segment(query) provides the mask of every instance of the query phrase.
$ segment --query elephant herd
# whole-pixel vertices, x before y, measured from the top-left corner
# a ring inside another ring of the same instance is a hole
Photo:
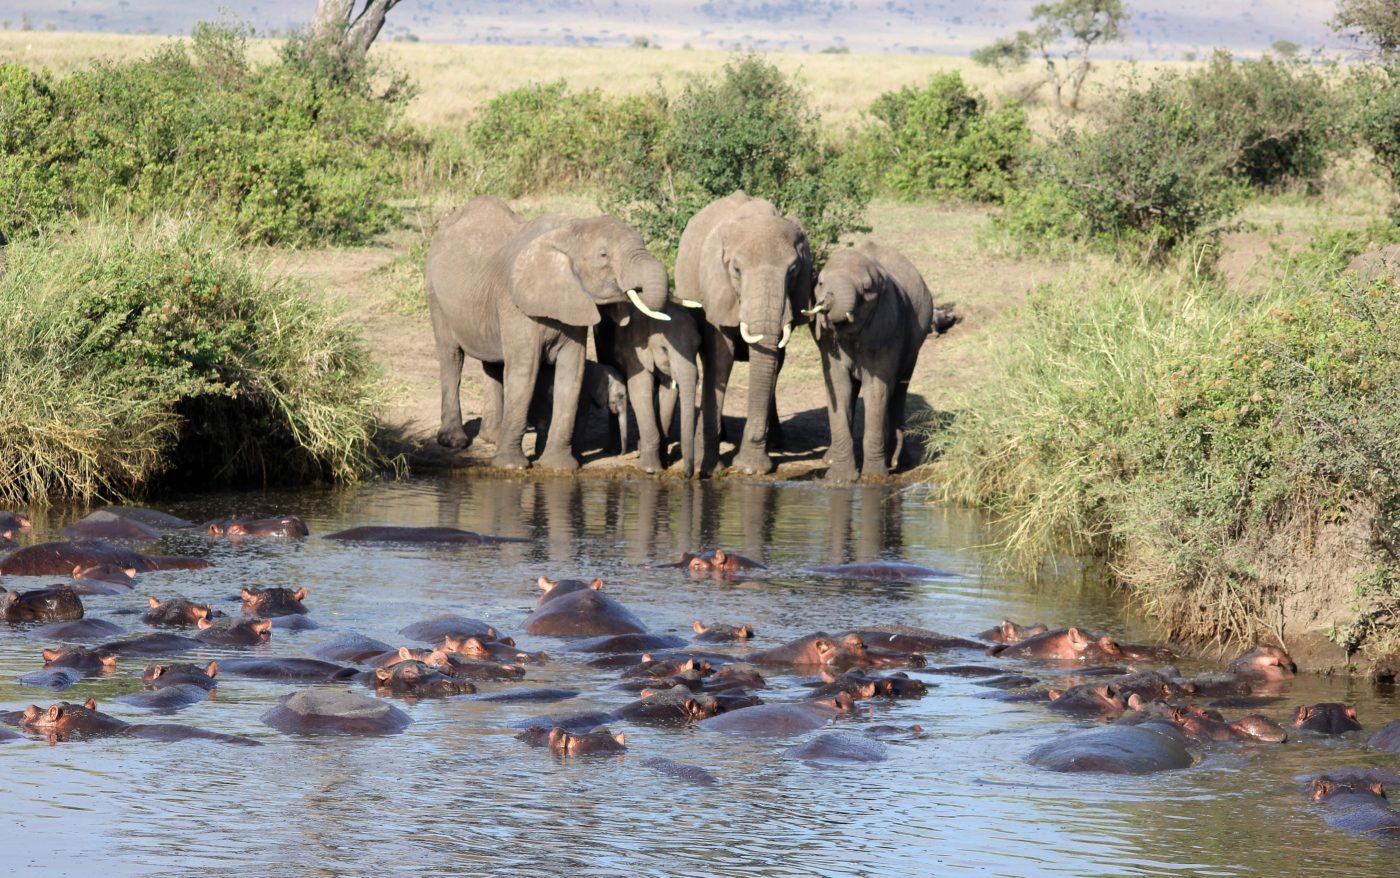
[[[734,361],[749,360],[747,411],[731,467],[747,475],[773,472],[768,440],[776,423],[775,382],[795,326],[808,323],[819,348],[825,379],[831,435],[828,478],[840,482],[887,474],[903,420],[908,383],[925,337],[952,327],[955,317],[935,306],[922,276],[903,254],[873,242],[836,252],[818,274],[804,226],[766,201],[739,191],[709,204],[690,219],[680,239],[673,289],[666,269],[635,230],[610,215],[583,219],[554,214],[527,221],[497,197],[480,196],[443,220],[432,238],[425,267],[427,293],[439,364],[442,398],[438,443],[457,450],[470,445],[461,410],[460,381],[466,357],[481,361],[486,387],[480,437],[496,446],[493,465],[514,470],[530,466],[521,446],[533,406],[548,406],[536,466],[565,470],[578,468],[572,442],[584,392],[618,417],[626,446],[626,405],[619,405],[622,381],[637,426],[639,467],[649,473],[662,472],[677,410],[682,474],[712,473],[718,466],[724,400]],[[865,405],[863,457],[858,468],[854,453],[854,405],[858,395]],[[585,358],[591,327],[598,364]]]

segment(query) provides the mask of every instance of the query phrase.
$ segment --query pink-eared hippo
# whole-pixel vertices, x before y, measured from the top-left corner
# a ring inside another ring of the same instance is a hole
[[[177,684],[162,687],[158,689],[150,689],[118,696],[116,700],[127,705],[164,713],[172,712],[213,698],[211,691],[194,684]]]
[[[843,732],[820,734],[802,745],[791,747],[784,751],[785,756],[823,767],[844,767],[879,763],[888,760],[888,749],[883,743],[870,737]]]
[[[597,590],[584,589],[547,601],[527,616],[522,625],[522,630],[531,635],[545,635],[572,638],[625,634],[639,634],[647,632],[645,625],[619,602]]]
[[[258,741],[245,737],[221,734],[187,726],[164,724],[130,724],[120,719],[98,711],[94,699],[80,705],[60,701],[44,710],[33,704],[24,711],[20,721],[21,728],[45,735],[51,743],[116,735],[130,736],[169,742],[192,739],[209,740],[245,745],[259,745]]]
[[[1319,703],[1309,706],[1299,706],[1295,708],[1290,721],[1291,726],[1300,730],[1328,734],[1339,734],[1363,730],[1358,720],[1355,706],[1338,703]]]
[[[1050,702],[1048,710],[1065,713],[1095,715],[1104,718],[1114,718],[1131,708],[1133,709],[1142,702],[1137,696],[1125,696],[1111,683],[1086,683],[1073,686],[1063,691],[1053,689],[1049,691]]]
[[[549,661],[549,656],[543,652],[530,653],[517,647],[512,638],[493,639],[476,636],[461,638],[447,636],[437,648],[449,653],[457,653],[474,659],[486,659],[507,662],[525,662],[539,664]]]
[[[714,716],[722,710],[720,703],[713,697],[702,693],[694,693],[684,686],[675,686],[662,691],[642,690],[640,699],[623,706],[614,714],[619,718],[637,722],[664,725],[685,725]]]
[[[1249,684],[1252,691],[1268,691],[1274,689],[1281,682],[1296,677],[1297,665],[1286,652],[1276,647],[1266,646],[1257,646],[1233,661],[1226,667],[1226,673]]]
[[[65,621],[81,619],[84,614],[83,604],[74,589],[66,585],[60,585],[24,592],[6,591],[0,610],[0,615],[6,623]]]
[[[1048,632],[1048,627],[1042,623],[1025,626],[1020,625],[1009,619],[1004,619],[1000,625],[984,631],[976,635],[979,639],[1008,645],[1017,643],[1030,637]]]
[[[647,652],[679,648],[687,645],[684,640],[667,634],[627,633],[628,634],[607,635],[571,641],[567,647],[568,651],[599,654],[613,654]]]
[[[825,667],[841,672],[850,667],[865,667],[873,664],[861,636],[854,633],[839,637],[834,637],[823,632],[817,632],[771,649],[753,653],[745,657],[745,661],[761,666],[789,667],[814,673]]]
[[[148,634],[122,640],[110,641],[99,646],[97,650],[123,656],[158,657],[189,651],[198,648],[203,644],[199,640],[172,634]]]
[[[30,530],[32,526],[31,519],[24,514],[0,510],[0,537],[11,538],[17,533]]]
[[[1309,786],[1309,800],[1325,807],[1324,818],[1329,825],[1357,834],[1379,839],[1400,839],[1400,813],[1388,803],[1387,788],[1400,790],[1400,777],[1392,772],[1372,769],[1350,769],[1326,773],[1314,779]]]
[[[108,595],[126,594],[133,590],[135,585],[136,569],[109,564],[87,566],[76,565],[72,573],[72,586],[79,595]]]
[[[604,581],[600,578],[596,578],[588,582],[568,579],[552,581],[541,575],[536,582],[541,590],[535,606],[537,609],[549,601],[571,593],[586,590],[601,590],[604,586]]]
[[[1026,760],[1039,768],[1057,772],[1096,772],[1118,774],[1144,774],[1190,767],[1197,760],[1186,744],[1184,736],[1141,726],[1116,724],[1105,727],[1059,735],[1055,739],[1032,750]]]
[[[455,615],[444,615],[406,626],[397,633],[411,640],[428,643],[438,643],[449,637],[461,639],[472,637],[482,637],[495,640],[501,636],[495,627],[483,621]]]
[[[694,620],[693,629],[696,634],[695,641],[700,642],[746,642],[755,636],[754,628],[747,624],[736,626],[720,625],[706,626],[699,620]]]
[[[196,603],[182,596],[178,596],[163,602],[151,595],[148,599],[149,609],[141,616],[144,623],[155,626],[178,627],[196,627],[200,621],[214,618],[218,615],[208,603]]]
[[[530,543],[530,539],[481,534],[450,527],[365,526],[348,529],[326,535],[329,540],[389,543],[465,544],[474,545],[504,543]]]
[[[0,561],[0,574],[18,576],[51,575],[69,576],[75,567],[88,567],[108,564],[143,572],[171,569],[202,569],[211,566],[207,560],[186,556],[146,556],[118,546],[94,540],[70,542],[45,542],[24,547]]]
[[[1129,660],[1129,651],[1108,635],[1093,635],[1075,627],[1050,631],[1029,637],[1016,643],[997,646],[990,649],[990,654],[1002,657],[1020,657],[1044,660],[1058,660],[1101,663]],[[1149,649],[1144,647],[1132,649]]]
[[[878,697],[892,699],[911,699],[924,697],[928,690],[928,685],[901,672],[884,676],[869,676],[862,669],[852,668],[838,675],[824,668],[821,673],[822,683],[813,691],[814,696],[820,698],[834,695],[840,692],[848,693],[858,700],[868,700]]]
[[[143,669],[142,682],[147,689],[158,689],[170,686],[194,685],[207,691],[217,688],[217,675],[219,671],[219,663],[212,661],[203,667],[189,663],[174,663],[170,664],[150,663]]]
[[[467,679],[446,674],[438,668],[418,660],[399,661],[391,666],[376,668],[372,673],[373,683],[378,693],[414,697],[443,697],[462,694],[472,694],[477,691],[476,686]]]
[[[455,678],[471,679],[513,680],[523,678],[526,673],[525,668],[518,664],[505,663],[491,659],[478,659],[458,653],[434,649],[419,659]],[[405,658],[401,648],[400,659]],[[395,662],[390,662],[384,666],[391,666]]]
[[[197,623],[199,631],[194,638],[207,645],[232,646],[253,646],[269,641],[272,624],[270,620],[256,619],[221,618],[215,621],[203,618]]]
[[[304,521],[295,514],[274,517],[260,518],[233,518],[217,519],[201,525],[200,529],[211,536],[248,537],[274,537],[297,538],[309,536],[309,529]]]
[[[752,559],[718,548],[711,551],[703,551],[696,553],[684,552],[676,561],[663,564],[654,565],[657,569],[676,568],[685,569],[694,574],[706,574],[729,575],[747,570],[767,570],[766,566]]]
[[[549,728],[534,726],[519,734],[517,738],[537,747],[547,747],[552,755],[563,757],[612,754],[625,752],[625,733],[614,734],[606,728],[598,729],[584,733],[574,733],[557,726]]]
[[[810,572],[825,576],[849,579],[900,582],[911,582],[928,579],[938,579],[957,578],[956,574],[912,563],[895,561],[869,561],[843,564],[818,566],[810,568]]]
[[[101,647],[94,649],[83,647],[58,647],[51,649],[43,649],[42,655],[46,668],[72,668],[87,674],[110,674],[116,669],[118,655]]]
[[[308,594],[305,586],[294,591],[288,588],[278,587],[263,588],[245,587],[240,590],[244,614],[267,618],[291,615],[305,615],[308,611],[303,602]]]
[[[402,732],[411,722],[411,718],[404,712],[382,700],[339,689],[303,689],[286,695],[279,699],[278,705],[265,712],[261,718],[266,725],[288,734],[325,735],[382,735]]]
[[[910,663],[906,661],[916,654],[921,657],[927,653],[961,648],[981,651],[985,647],[981,643],[927,629],[897,624],[881,624],[861,627],[842,632],[837,637],[854,634],[862,640],[872,655],[878,654],[886,659],[877,663],[888,665]],[[913,665],[917,667],[924,666],[919,660],[914,660]]]
[[[727,712],[699,721],[696,727],[733,736],[756,737],[791,737],[817,730],[829,724],[837,718],[854,710],[854,701],[848,693],[840,693],[833,698],[820,701],[774,704],[761,704]]]

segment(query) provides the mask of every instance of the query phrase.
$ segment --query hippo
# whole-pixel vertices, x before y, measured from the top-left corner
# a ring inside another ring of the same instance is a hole
[[[1004,619],[1000,625],[984,631],[976,635],[979,639],[1009,645],[1039,634],[1043,634],[1049,631],[1048,627],[1042,623],[1025,626],[1020,625],[1008,619]]]
[[[303,587],[295,591],[287,588],[277,587],[267,588],[245,587],[240,590],[244,613],[263,618],[270,618],[291,615],[305,615],[308,611],[302,602],[307,597],[307,589]]]
[[[1341,734],[1353,731],[1359,731],[1363,728],[1357,719],[1356,706],[1339,703],[1320,703],[1309,706],[1299,706],[1294,710],[1290,722],[1291,726],[1297,729],[1325,734]]]
[[[785,756],[820,766],[835,767],[878,763],[888,760],[888,748],[878,741],[866,736],[842,732],[821,734],[801,745],[791,747],[784,751]]]
[[[555,581],[548,580],[545,576],[540,576],[536,582],[542,591],[537,600],[535,607],[537,609],[550,600],[575,592],[585,590],[601,590],[605,582],[600,578],[596,578],[589,582],[568,579]]]
[[[568,645],[568,650],[572,652],[614,654],[681,648],[687,643],[683,640],[672,635],[640,633],[626,633],[628,634],[608,635],[572,641]]]
[[[602,755],[625,752],[625,735],[621,733],[614,734],[605,728],[582,733],[574,733],[557,726],[548,728],[533,726],[515,737],[533,746],[548,747],[552,755],[567,756]]]
[[[277,705],[262,714],[261,719],[266,725],[288,734],[327,735],[382,735],[399,733],[411,723],[411,718],[404,712],[382,700],[339,689],[304,689],[282,696]]]
[[[149,657],[156,657],[175,654],[199,648],[204,644],[199,640],[172,634],[148,634],[132,638],[104,643],[98,649],[115,655]]]
[[[130,593],[135,585],[136,569],[132,567],[123,567],[111,564],[89,565],[91,566],[76,565],[72,572],[72,587],[79,595],[113,595]]]
[[[453,677],[468,679],[503,679],[510,680],[523,678],[526,672],[523,666],[486,659],[477,659],[457,653],[435,649],[431,651],[421,660]],[[401,649],[399,657],[403,658]]]
[[[528,543],[533,541],[527,538],[507,537],[481,534],[450,527],[361,526],[326,535],[325,539],[345,541],[384,543],[481,544],[510,543]]]
[[[70,539],[153,541],[160,538],[161,530],[144,523],[115,514],[108,510],[97,510],[63,528],[59,533]]]
[[[869,676],[859,669],[853,668],[838,676],[823,668],[821,682],[813,693],[814,697],[827,697],[842,692],[848,693],[857,700],[866,700],[878,697],[893,699],[921,698],[928,690],[927,684],[911,678],[903,672],[885,676]]]
[[[154,689],[141,691],[118,696],[116,700],[127,705],[162,712],[172,712],[211,699],[211,691],[194,684],[177,684]]]
[[[170,742],[191,739],[211,740],[246,745],[259,745],[258,741],[240,736],[227,735],[179,725],[130,724],[120,719],[97,711],[95,701],[89,699],[84,705],[77,705],[66,702],[56,703],[45,711],[32,704],[23,713],[19,723],[24,729],[45,734],[51,743],[105,736],[122,735]]]
[[[87,675],[81,670],[70,667],[48,667],[21,676],[15,681],[21,685],[47,689],[53,691],[61,691],[67,689]]]
[[[67,642],[102,640],[125,633],[125,629],[120,626],[106,620],[93,618],[86,618],[79,620],[50,623],[33,629],[27,633],[30,637],[46,640],[55,640]]]
[[[528,731],[533,728],[542,728],[547,730],[556,726],[575,733],[587,732],[595,728],[616,722],[617,717],[611,713],[591,711],[576,714],[538,716],[512,723],[512,727]]]
[[[1033,765],[1054,772],[1097,772],[1119,774],[1144,774],[1190,767],[1196,761],[1183,736],[1172,734],[1169,726],[1162,730],[1136,725],[1116,725],[1065,734],[1032,750],[1026,758]]]
[[[746,642],[755,635],[754,629],[748,624],[738,626],[716,625],[707,627],[699,620],[694,620],[693,629],[696,634],[695,640],[699,642]]]
[[[59,647],[52,649],[43,649],[42,655],[46,668],[71,668],[90,675],[109,674],[115,670],[117,662],[117,654],[104,647],[91,649],[84,647]]]
[[[675,686],[668,689],[659,691],[645,690],[641,693],[641,698],[626,705],[616,711],[617,718],[640,722],[665,725],[683,725],[714,716],[720,712],[720,703],[710,696],[692,692],[684,686]]]
[[[1381,727],[1368,738],[1367,745],[1372,748],[1400,754],[1400,720],[1394,720]]]
[[[457,653],[471,658],[486,659],[509,662],[526,662],[541,664],[549,660],[548,654],[541,652],[531,653],[518,648],[512,638],[494,639],[479,637],[455,638],[448,635],[439,646],[444,652]]]
[[[896,663],[913,655],[959,648],[982,650],[985,645],[970,640],[912,626],[887,624],[867,626],[838,633],[837,637],[853,634],[859,637],[870,651],[881,653]],[[916,661],[914,666],[923,666]]]
[[[1399,779],[1394,773],[1375,770],[1354,769],[1327,773],[1314,779],[1309,786],[1309,801],[1326,806],[1326,822],[1330,825],[1353,833],[1386,839],[1400,839],[1400,812],[1390,806],[1386,792],[1386,785],[1400,786],[1394,782]]]
[[[1121,646],[1108,635],[1093,636],[1076,627],[1045,632],[1029,637],[1016,643],[999,645],[991,648],[988,653],[1000,657],[1022,657],[1046,660],[1071,660],[1085,662],[1111,662],[1124,659],[1124,652]]]
[[[386,643],[352,632],[342,632],[322,642],[309,647],[306,651],[314,657],[327,661],[361,663],[372,657],[393,651],[393,647]]]
[[[194,685],[207,691],[211,691],[217,687],[218,662],[212,661],[203,667],[189,663],[174,663],[170,664],[150,663],[143,669],[142,682],[147,689],[158,689],[170,686]]]
[[[71,586],[60,585],[23,592],[6,591],[0,613],[4,621],[9,623],[66,621],[81,619],[84,613],[83,603]]]
[[[1144,700],[1176,698],[1194,694],[1197,690],[1193,681],[1182,679],[1174,667],[1156,671],[1143,671],[1117,677],[1112,683],[1118,693],[1124,697],[1135,695]]]
[[[696,574],[714,574],[725,575],[753,569],[766,570],[766,566],[754,560],[718,548],[712,551],[703,551],[696,553],[684,552],[676,561],[654,566],[661,569],[670,568],[682,568]]]
[[[195,636],[197,640],[206,645],[235,646],[246,646],[257,645],[268,641],[270,637],[271,621],[256,618],[250,619],[223,618],[216,621],[201,619],[198,624],[199,631]]]
[[[472,700],[508,703],[553,703],[574,698],[582,693],[577,690],[572,690],[548,688],[531,688],[529,689],[515,689],[481,695]]]
[[[175,530],[193,527],[193,523],[185,519],[152,509],[141,507],[132,507],[116,505],[104,507],[101,511],[110,515],[138,522],[160,530]]]
[[[464,678],[446,675],[439,668],[417,660],[405,660],[388,667],[378,667],[372,673],[373,683],[378,691],[399,695],[420,697],[471,694],[477,691],[476,686]]]
[[[641,762],[642,766],[656,772],[688,782],[706,786],[717,785],[720,781],[713,773],[702,767],[691,764],[678,762],[665,757],[650,757]]]
[[[201,569],[211,566],[207,560],[185,556],[146,556],[118,546],[94,540],[69,542],[50,542],[34,544],[21,549],[0,561],[0,574],[20,576],[41,575],[69,575],[75,567],[111,565],[143,572],[170,569]]]
[[[1174,710],[1172,719],[1187,736],[1198,741],[1229,741],[1234,740],[1284,743],[1287,739],[1286,732],[1274,721],[1260,714],[1250,714],[1233,721],[1226,721],[1205,711],[1178,708]]]
[[[712,693],[766,688],[766,682],[757,668],[745,664],[729,664],[718,668],[704,680],[704,690]]]
[[[496,628],[482,621],[454,615],[444,615],[409,625],[397,632],[402,636],[412,640],[429,643],[439,643],[450,637],[461,639],[479,637],[495,640],[500,637]]]
[[[656,659],[644,657],[644,660],[639,664],[625,670],[623,674],[624,678],[651,678],[656,679],[685,674],[694,674],[698,680],[713,674],[713,666],[709,661],[693,657]]]
[[[728,735],[752,737],[792,737],[822,728],[841,715],[854,709],[854,701],[848,693],[840,693],[831,699],[796,703],[762,704],[726,712],[697,722],[696,727]]]
[[[303,520],[295,514],[275,517],[263,518],[228,518],[214,520],[199,526],[201,530],[212,536],[247,537],[276,537],[297,538],[309,536],[309,529]]]
[[[1276,647],[1266,646],[1257,646],[1227,664],[1226,673],[1247,682],[1254,688],[1264,688],[1296,676],[1297,665],[1286,652]]]
[[[522,630],[531,635],[545,635],[574,638],[607,635],[646,633],[646,626],[620,603],[599,591],[585,589],[560,596],[545,603],[533,611],[523,622]]]
[[[356,673],[355,669],[314,659],[281,657],[270,659],[226,659],[218,666],[229,675],[261,679],[307,681],[328,681],[348,679]]]
[[[871,662],[864,642],[859,635],[852,633],[835,638],[823,632],[817,632],[774,648],[750,654],[743,660],[756,665],[812,669],[829,668],[840,671],[852,667],[870,666]]]
[[[8,538],[13,536],[16,532],[27,531],[32,528],[32,520],[24,514],[0,510],[0,536]]]
[[[902,737],[910,739],[917,739],[925,736],[925,729],[920,725],[916,724],[906,727],[888,724],[877,724],[879,725],[866,726],[862,728],[862,733],[873,738],[889,738]]]
[[[1090,714],[1105,718],[1114,718],[1142,701],[1135,696],[1130,697],[1122,695],[1112,683],[1086,683],[1073,686],[1063,691],[1053,689],[1049,691],[1050,702],[1047,709],[1058,712],[1076,714]]]
[[[148,599],[149,609],[142,615],[142,621],[152,626],[181,627],[196,627],[199,622],[217,617],[218,613],[207,603],[196,603],[182,596],[178,596],[163,602],[151,595]]]
[[[850,579],[903,582],[910,582],[928,579],[943,579],[958,578],[957,574],[912,563],[893,561],[878,561],[873,561],[821,566],[810,568],[810,572],[820,575]]]

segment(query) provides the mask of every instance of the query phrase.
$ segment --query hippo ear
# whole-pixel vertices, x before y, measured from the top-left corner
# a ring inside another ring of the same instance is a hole
[[[745,640],[752,638],[755,633],[754,629],[748,624],[744,624],[737,629],[735,637]]]
[[[548,734],[548,745],[551,750],[567,751],[570,738],[569,732],[560,727],[556,726],[551,728]]]
[[[475,636],[471,636],[461,643],[461,647],[457,651],[469,654],[485,652],[486,648],[482,638]]]
[[[150,608],[154,609],[159,607],[161,603],[157,598],[153,596],[148,596],[148,603]]]
[[[515,640],[511,637],[498,637],[498,642],[513,648],[517,645]]]
[[[1005,642],[1010,642],[1016,638],[1016,624],[1012,621],[1008,619],[1003,619],[1000,628],[1001,635]]]
[[[1091,643],[1090,639],[1084,635],[1082,631],[1076,627],[1070,627],[1067,632],[1066,637],[1072,647],[1077,650],[1083,650]]]
[[[1373,794],[1383,798],[1387,798],[1382,782],[1377,780],[1373,780],[1369,782],[1368,787]]]
[[[52,662],[62,657],[62,653],[57,650],[46,648],[42,650],[42,657],[45,662]]]
[[[97,708],[97,704],[94,698],[91,697],[84,702],[84,706],[87,710],[91,710],[95,711]]]
[[[688,661],[681,665],[679,669],[682,672],[697,670],[697,664],[692,656]]]
[[[830,684],[835,682],[839,678],[829,668],[823,667],[820,671],[820,677],[824,683]]]
[[[100,660],[104,667],[107,668],[115,667],[117,663],[117,656],[114,654],[108,653],[100,656]]]
[[[273,624],[269,618],[268,620],[263,620],[253,623],[252,628],[255,632],[264,633],[269,632]]]
[[[409,660],[414,657],[410,648],[405,646],[399,648],[397,655],[400,660]]]
[[[447,658],[446,653],[439,648],[432,651],[424,661],[424,663],[434,666],[441,666],[447,663]]]
[[[620,732],[612,736],[618,745],[625,745],[625,733]]]
[[[258,595],[250,590],[246,587],[240,588],[240,596],[245,602],[254,601]]]
[[[1347,718],[1355,721],[1357,718],[1357,708],[1353,705],[1349,705],[1344,708],[1344,713]]]
[[[304,600],[307,596],[308,592],[307,588],[301,587],[298,591],[293,594],[293,599],[299,602]]]
[[[690,716],[699,716],[701,713],[701,708],[698,702],[693,698],[686,698],[683,703],[683,707],[686,714]]]
[[[854,709],[855,705],[855,700],[851,694],[846,692],[840,692],[835,699],[836,704],[842,711],[850,711]]]
[[[379,681],[387,681],[391,679],[393,675],[393,671],[389,668],[383,667],[376,668],[375,675]]]
[[[539,235],[520,251],[511,267],[507,288],[510,298],[521,311],[531,317],[555,320],[571,326],[593,326],[600,321],[601,315],[578,273],[565,246],[565,240],[574,233],[569,223]]]
[[[602,590],[604,586],[604,581],[600,578],[596,578],[589,583],[589,589],[597,591]]]
[[[49,720],[54,721],[61,717],[64,709],[58,704],[52,704],[46,713]]]
[[[829,655],[835,651],[835,647],[829,640],[822,638],[818,638],[813,643],[814,648],[824,663]]]
[[[552,582],[542,575],[538,577],[537,583],[539,587],[543,592],[547,593],[557,586],[558,582]]]
[[[200,630],[203,630],[212,627],[213,623],[206,617],[202,617],[197,620],[197,625]]]
[[[639,693],[639,697],[642,701],[648,699],[658,694],[658,690],[650,688],[643,688]]]
[[[1049,701],[1055,701],[1060,699],[1064,694],[1062,690],[1052,689],[1048,691]]]
[[[697,634],[702,634],[706,633],[708,629],[704,626],[700,620],[695,620],[692,627]]]
[[[206,676],[213,678],[217,676],[219,670],[217,661],[212,661],[206,666],[205,671]]]
[[[1127,700],[1127,707],[1131,710],[1137,711],[1142,710],[1145,704],[1142,698],[1136,693],[1131,693]]]

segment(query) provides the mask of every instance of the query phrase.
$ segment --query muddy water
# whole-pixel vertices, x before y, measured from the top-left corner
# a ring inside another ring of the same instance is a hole
[[[785,758],[782,749],[803,739],[744,741],[701,731],[614,724],[628,735],[627,755],[559,761],[514,739],[514,724],[535,714],[614,708],[630,698],[552,639],[518,636],[518,626],[535,601],[537,575],[605,578],[609,590],[658,631],[688,632],[691,621],[753,624],[764,647],[819,629],[897,621],[967,636],[1003,618],[1103,628],[1132,639],[1148,636],[1094,576],[1078,571],[1034,585],[999,572],[978,515],[930,503],[914,489],[831,490],[804,485],[457,479],[368,486],[341,492],[217,495],[162,506],[195,521],[235,513],[298,511],[317,534],[364,523],[443,525],[535,538],[534,544],[455,549],[357,546],[319,540],[233,544],[188,536],[164,539],[161,550],[206,553],[216,565],[207,571],[148,574],[135,596],[86,598],[89,613],[140,630],[137,594],[212,599],[234,613],[239,585],[305,585],[318,631],[274,632],[272,643],[243,653],[293,655],[340,631],[353,630],[397,644],[400,627],[449,611],[485,619],[556,657],[518,684],[482,683],[482,692],[525,685],[579,688],[579,698],[551,706],[485,703],[466,698],[403,704],[415,723],[402,735],[369,739],[288,737],[261,725],[259,715],[294,685],[226,678],[212,700],[163,720],[259,738],[261,749],[199,742],[163,744],[119,738],[51,745],[34,739],[0,744],[0,866],[40,865],[50,874],[155,875],[840,875],[1379,875],[1400,870],[1400,849],[1335,832],[1303,798],[1299,779],[1325,768],[1364,764],[1400,768],[1400,758],[1367,753],[1357,736],[1273,746],[1218,746],[1195,768],[1145,777],[1051,774],[1023,763],[1030,748],[1083,724],[1032,705],[1002,702],[974,680],[924,674],[936,687],[923,700],[876,704],[870,721],[923,725],[926,738],[890,743],[888,762],[857,769],[821,769]],[[1293,703],[1354,700],[1368,728],[1400,716],[1400,702],[1357,681],[1301,678],[1269,712],[1282,721]],[[645,569],[645,563],[699,546],[723,546],[768,562],[771,575],[731,582],[692,579],[681,571]],[[947,573],[913,585],[832,580],[803,573],[811,565],[877,557],[905,559]],[[0,630],[0,710],[57,700],[13,681],[39,665],[39,643],[20,630]],[[115,677],[82,682],[58,698],[96,698],[104,709],[136,723],[151,717],[111,699],[139,688],[140,661],[123,659]],[[722,780],[717,787],[693,786],[650,771],[641,762],[653,754],[705,766]],[[777,675],[763,696],[772,702],[801,695],[799,679]],[[42,517],[30,539],[49,538],[78,511]],[[973,652],[934,658],[932,664],[998,661]],[[9,578],[5,586],[33,588],[49,580]],[[199,660],[236,654],[211,648]]]

